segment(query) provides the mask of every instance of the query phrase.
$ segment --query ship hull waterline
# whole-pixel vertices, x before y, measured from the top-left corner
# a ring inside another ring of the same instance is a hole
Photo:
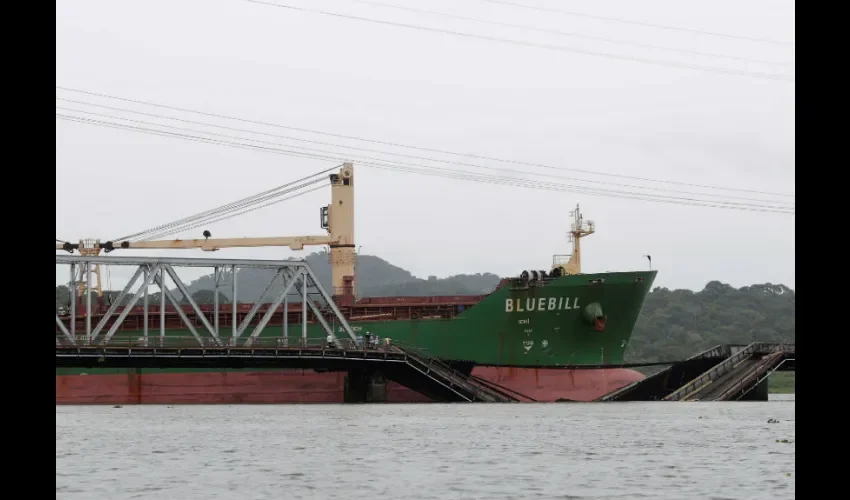
[[[95,369],[85,374],[56,376],[56,405],[109,404],[229,404],[343,403],[345,372],[319,373],[312,370],[273,371],[206,371],[175,373],[156,373],[164,371],[156,369],[116,370]],[[475,367],[472,374],[533,399],[538,402],[573,401],[591,401],[643,377],[639,372],[627,369],[586,369],[577,370],[500,367]],[[387,403],[430,402],[428,398],[390,380],[387,384]],[[97,373],[109,370],[114,373]]]

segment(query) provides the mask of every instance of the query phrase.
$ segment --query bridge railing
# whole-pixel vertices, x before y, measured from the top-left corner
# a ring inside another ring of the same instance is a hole
[[[477,399],[488,400],[495,400],[504,399],[494,389],[479,381],[472,377],[469,377],[454,369],[450,365],[436,357],[428,353],[426,349],[403,342],[394,342],[408,354],[409,359],[417,364],[427,372],[438,372],[450,385],[450,387],[456,386],[469,390],[475,394]]]
[[[718,396],[717,400],[724,400],[733,394],[739,391],[743,393],[746,389],[750,388],[757,384],[764,373],[768,373],[774,368],[780,364],[785,355],[785,351],[777,349],[763,358],[758,365],[752,367],[746,375],[740,379],[736,381]]]
[[[658,371],[647,376],[643,379],[632,382],[599,398],[598,401],[609,401],[616,400],[621,396],[628,393],[636,388],[652,379],[656,379],[670,373],[677,364],[671,364]],[[701,359],[720,358],[728,358],[731,354],[731,346],[720,344],[691,356],[683,361],[689,361]]]
[[[230,342],[231,337],[221,338],[221,345],[213,337],[203,337],[199,339],[192,336],[138,337],[117,336],[104,343],[102,339],[92,341],[85,336],[77,336],[75,345],[62,337],[57,337],[57,346],[78,347],[149,348],[216,348],[245,349],[295,349],[361,351],[378,352],[400,352],[398,348],[384,343],[373,345],[363,342],[359,346],[353,340],[345,338],[338,339],[340,346],[330,344],[324,339],[293,337],[257,337],[250,346],[246,346],[241,343],[235,344]]]
[[[756,342],[748,345],[731,356],[722,362],[716,365],[687,384],[664,398],[664,400],[678,400],[698,390],[707,384],[714,381],[730,371],[742,361],[754,355],[765,355],[782,352],[783,353],[794,353],[794,344],[786,343],[770,343]]]
[[[737,364],[753,355],[761,344],[753,343],[721,362],[664,398],[667,401],[676,401],[692,393],[697,390],[733,369]]]
[[[756,344],[755,353],[760,354],[770,354],[778,352],[789,354],[795,354],[795,343],[789,343],[783,342],[781,343],[760,343]]]

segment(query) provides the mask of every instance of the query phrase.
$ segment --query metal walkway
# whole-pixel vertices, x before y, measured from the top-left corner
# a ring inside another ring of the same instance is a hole
[[[685,360],[667,367],[662,370],[643,379],[632,383],[599,398],[595,401],[649,401],[660,400],[699,375],[727,358],[731,355],[731,347],[727,345],[719,345],[697,354]]]
[[[78,317],[77,293],[72,293],[67,315],[56,314],[56,367],[88,368],[304,368],[331,371],[365,370],[369,373],[378,373],[438,401],[517,402],[518,397],[464,374],[410,346],[388,345],[365,347],[359,343],[351,327],[305,261],[272,261],[170,258],[70,256],[56,255],[56,265],[69,265],[71,279],[80,265],[88,285],[84,290],[82,318]],[[242,316],[242,322],[232,321],[232,331],[223,331],[219,326],[220,306],[216,292],[212,318],[199,307],[175,268],[212,268],[216,289],[226,286],[230,294],[232,317]],[[96,325],[92,325],[92,299],[91,280],[92,266],[135,266],[135,274]],[[277,271],[248,314],[238,314],[237,270],[251,268]],[[166,335],[166,300],[171,303],[191,337]],[[300,303],[300,335],[289,337],[288,309],[289,302]],[[143,326],[127,328],[132,334],[125,333],[123,323],[138,302],[142,302]],[[276,312],[282,317],[281,336],[260,335]],[[157,317],[148,301],[148,288],[155,284],[162,291]],[[321,325],[322,338],[308,338],[308,323]],[[268,295],[275,298],[258,322],[253,320]],[[180,306],[180,300],[186,301],[196,313],[197,321],[191,321]],[[165,284],[168,277],[172,279],[181,299]],[[156,329],[150,328],[149,321],[155,322]]]
[[[595,401],[691,401],[695,400],[714,401],[738,400],[745,396],[768,377],[776,369],[794,369],[794,344],[753,343],[746,346],[719,345],[666,368],[642,380],[632,383],[599,398]],[[741,348],[736,353],[733,348]]]
[[[752,343],[664,398],[665,401],[734,401],[742,398],[784,363],[795,359],[795,346],[791,344]]]
[[[399,374],[394,378],[391,370],[385,372],[388,377],[421,393],[429,395],[434,399],[439,399],[431,394],[431,389],[422,385],[428,385],[431,380],[459,397],[459,401],[500,403],[513,402],[520,402],[521,398],[486,383],[475,377],[461,373],[438,359],[424,355],[418,350],[411,347],[394,347],[405,354],[406,365],[419,374],[420,383],[416,382],[410,374]]]

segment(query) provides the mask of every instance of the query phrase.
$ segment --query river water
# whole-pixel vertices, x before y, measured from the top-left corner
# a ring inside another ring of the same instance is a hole
[[[439,499],[789,499],[795,497],[795,403],[792,395],[773,397],[770,402],[690,403],[581,403],[504,405],[469,404],[355,405],[111,406],[56,406],[56,499],[125,499],[405,499],[416,500]]]

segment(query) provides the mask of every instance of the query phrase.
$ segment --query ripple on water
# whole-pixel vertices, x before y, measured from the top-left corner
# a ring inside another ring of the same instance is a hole
[[[721,499],[794,498],[795,450],[795,402],[669,404],[657,403],[500,405],[403,405],[191,406],[171,408],[159,406],[126,406],[122,409],[56,406],[57,498],[86,500],[143,498],[232,499],[288,498],[428,500],[454,498],[492,500],[523,498],[550,499],[651,498],[655,499],[712,498]],[[779,423],[763,425],[771,417]]]

